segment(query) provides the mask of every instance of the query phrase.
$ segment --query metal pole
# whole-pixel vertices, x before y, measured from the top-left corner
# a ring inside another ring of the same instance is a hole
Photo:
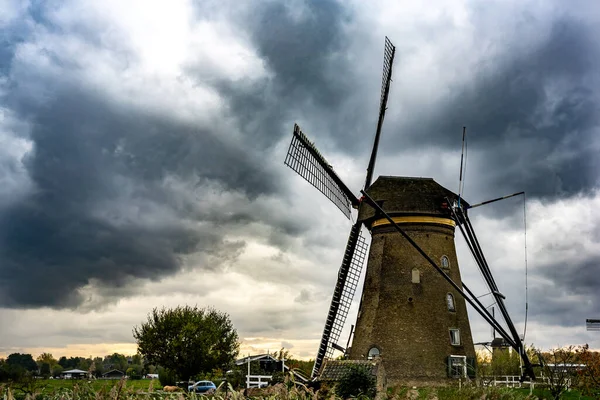
[[[474,301],[468,297],[458,285],[434,262],[408,234],[407,235],[380,206],[362,189],[361,192],[370,205],[383,215],[398,232],[430,263],[442,276],[456,290],[489,324],[493,324],[493,323],[486,314],[479,309]],[[510,342],[512,339],[507,335],[504,339]]]

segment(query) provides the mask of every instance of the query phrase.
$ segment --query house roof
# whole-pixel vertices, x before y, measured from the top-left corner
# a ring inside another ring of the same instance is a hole
[[[124,375],[124,372],[123,372],[119,370],[113,369],[111,370],[106,372],[101,375],[105,375],[116,372],[122,375]]]
[[[62,374],[71,374],[75,373],[82,374],[87,374],[88,372],[89,371],[85,371],[78,369],[73,369],[71,370],[63,371]]]
[[[249,356],[236,360],[236,365],[240,365],[248,363],[248,359],[250,362],[262,360],[268,360],[276,362],[280,360],[275,358],[270,354],[258,354],[260,355]]]
[[[380,363],[370,360],[327,360],[324,365],[318,378],[319,381],[338,381],[354,366],[359,365],[364,366],[370,371],[372,375],[376,375]]]

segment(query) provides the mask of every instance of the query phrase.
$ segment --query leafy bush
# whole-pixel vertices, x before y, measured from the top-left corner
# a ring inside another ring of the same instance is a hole
[[[174,372],[168,369],[167,369],[160,367],[159,368],[158,372],[160,384],[164,387],[165,386],[175,386],[176,384],[176,376]]]
[[[376,395],[376,380],[367,367],[362,365],[352,365],[336,385],[335,391],[337,395],[343,398],[355,397],[362,395],[372,398]]]
[[[285,379],[285,373],[281,372],[282,371],[278,371],[274,373],[273,373],[272,377],[270,381],[270,384],[273,385],[280,383],[284,383]]]

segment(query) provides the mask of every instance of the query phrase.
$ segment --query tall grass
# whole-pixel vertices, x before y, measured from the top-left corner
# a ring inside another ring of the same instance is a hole
[[[221,383],[215,393],[207,395],[182,392],[163,392],[162,387],[156,388],[159,382],[150,381],[145,388],[138,385],[129,385],[126,380],[121,380],[112,386],[108,385],[97,387],[90,383],[83,381],[74,383],[72,387],[64,387],[48,392],[41,386],[27,392],[23,392],[7,384],[0,384],[0,400],[244,400],[248,399],[283,400],[342,400],[326,387],[316,391],[296,382],[287,377],[285,382],[264,389],[244,390],[236,390],[227,382]],[[468,386],[460,389],[456,388],[406,388],[402,387],[389,389],[386,394],[380,393],[377,399],[384,400],[401,400],[405,399],[416,400],[525,400],[544,399],[548,398],[544,392],[536,389],[534,395],[529,395],[529,390],[494,387],[482,388]],[[573,392],[565,394],[565,399],[587,399]],[[367,399],[363,395],[359,400]]]

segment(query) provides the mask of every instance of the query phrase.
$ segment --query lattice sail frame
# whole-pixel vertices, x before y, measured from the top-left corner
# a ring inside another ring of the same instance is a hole
[[[383,70],[382,83],[380,103],[380,108],[385,108],[386,99],[385,98],[386,86],[388,86],[392,69],[392,65],[395,47],[387,37],[385,38]]]
[[[340,337],[356,291],[364,264],[368,253],[368,245],[361,231],[362,223],[356,223],[351,229],[342,263],[339,270],[336,285],[327,317],[324,330],[311,376],[314,378],[319,371],[324,360],[332,357],[334,350],[333,343],[337,343]]]
[[[346,282],[342,294],[337,314],[333,324],[328,349],[325,356],[330,358],[334,350],[330,343],[337,343],[340,337],[356,291],[369,247],[361,232],[358,239],[346,278]]]
[[[300,129],[295,123],[293,135],[285,160],[285,164],[295,171],[308,182],[316,188],[338,207],[347,218],[351,219],[351,199],[339,183],[340,179],[336,175],[331,166],[320,153],[314,145]]]

